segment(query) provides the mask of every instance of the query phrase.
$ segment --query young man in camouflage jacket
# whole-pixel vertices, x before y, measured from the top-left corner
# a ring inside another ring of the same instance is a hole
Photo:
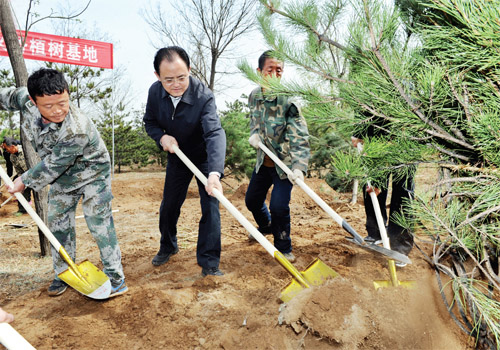
[[[307,126],[298,106],[285,96],[281,96],[271,99],[267,99],[261,86],[252,91],[249,97],[250,119],[250,142],[256,149],[260,140],[293,171],[294,177],[289,179],[284,171],[280,168],[261,150],[257,149],[257,161],[246,194],[245,200],[247,208],[251,211],[261,233],[266,234],[273,234],[275,247],[291,262],[296,261],[292,251],[292,245],[290,235],[290,209],[289,205],[293,183],[298,176],[302,181],[307,170],[308,162],[310,157],[309,138]],[[266,51],[260,57],[257,71],[265,77],[274,77],[281,78],[284,63],[272,57],[271,51]],[[265,204],[267,193],[271,186],[273,186],[269,208]]]
[[[113,222],[111,207],[110,158],[104,143],[91,120],[69,102],[69,88],[63,74],[53,69],[39,69],[28,78],[28,87],[0,89],[0,107],[9,110],[20,110],[24,113],[23,131],[41,158],[40,162],[17,178],[9,192],[13,193],[23,191],[26,186],[38,191],[50,184],[48,204],[48,227],[74,261],[76,254],[75,211],[79,200],[83,197],[82,204],[83,210],[88,227],[98,245],[105,272],[109,277],[112,285],[111,297],[125,293],[128,289],[125,283],[120,251]],[[54,248],[52,248],[53,263],[56,277],[48,289],[49,295],[53,296],[62,294],[68,286],[56,276],[68,267]]]

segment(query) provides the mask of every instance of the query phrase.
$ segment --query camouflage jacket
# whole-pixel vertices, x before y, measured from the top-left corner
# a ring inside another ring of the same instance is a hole
[[[24,87],[0,89],[0,109],[19,110],[23,112],[24,119],[21,127],[34,148],[42,160],[22,175],[22,181],[26,186],[38,191],[49,184],[56,183],[66,192],[70,192],[98,179],[103,179],[110,175],[110,158],[106,147],[93,122],[78,109],[70,103],[70,111],[62,123],[43,124],[40,112],[29,100],[28,90]]]
[[[249,97],[250,119],[250,136],[257,133],[260,137],[263,143],[289,167],[293,170],[298,169],[305,173],[307,172],[310,150],[308,141],[309,137],[306,121],[301,114],[298,106],[285,96],[279,96],[272,100],[268,100],[263,96],[261,88],[259,87],[252,91]],[[257,152],[256,172],[258,172],[264,161],[265,154],[260,148]],[[286,174],[276,165],[276,169],[281,179],[286,179]]]
[[[18,175],[22,175],[27,169],[26,162],[25,163],[24,153],[21,145],[16,145],[17,151],[17,153],[11,154],[10,158],[13,165]]]

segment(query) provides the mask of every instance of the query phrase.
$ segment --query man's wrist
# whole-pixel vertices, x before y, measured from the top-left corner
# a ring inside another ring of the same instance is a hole
[[[162,142],[162,140],[165,136],[169,136],[167,134],[163,134],[160,139],[159,141],[159,145],[163,148],[164,146]]]

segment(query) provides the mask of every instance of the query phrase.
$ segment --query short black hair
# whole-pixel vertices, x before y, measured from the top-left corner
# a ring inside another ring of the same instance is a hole
[[[154,67],[155,71],[159,76],[159,67],[162,61],[166,60],[169,62],[173,62],[176,56],[180,57],[185,63],[188,69],[190,68],[190,61],[189,57],[187,53],[183,48],[176,46],[170,46],[159,49],[155,55],[154,60]]]
[[[69,86],[62,73],[54,69],[45,68],[41,68],[30,75],[28,79],[27,86],[29,94],[32,99],[36,101],[36,96],[41,97],[45,95],[52,95],[61,94],[65,91],[69,93]]]
[[[267,50],[259,57],[258,62],[258,69],[262,71],[264,67],[267,58],[276,58],[276,56],[275,51],[271,50]],[[283,64],[284,67],[284,62],[283,62],[280,60]]]

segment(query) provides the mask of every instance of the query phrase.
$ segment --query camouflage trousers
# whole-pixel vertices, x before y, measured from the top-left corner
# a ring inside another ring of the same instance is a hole
[[[107,178],[94,181],[74,191],[64,192],[64,188],[56,183],[50,186],[48,205],[48,227],[73,260],[75,261],[76,253],[75,211],[79,200],[82,198],[83,213],[88,227],[96,242],[100,251],[100,257],[104,267],[103,272],[113,281],[118,281],[124,279],[123,268],[121,262],[121,254],[114,226],[111,207],[112,194],[110,180]],[[56,276],[67,269],[67,265],[56,250],[52,247],[53,264]]]

